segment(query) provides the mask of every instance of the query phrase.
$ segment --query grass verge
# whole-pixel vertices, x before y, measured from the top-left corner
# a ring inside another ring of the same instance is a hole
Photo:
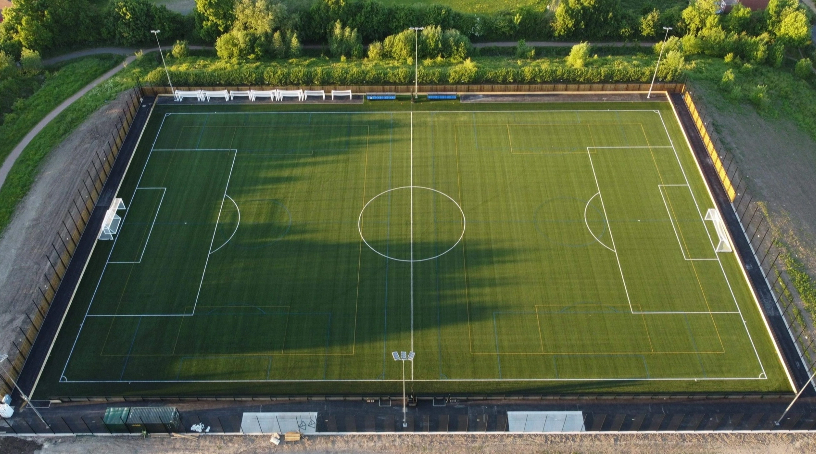
[[[65,110],[51,122],[29,143],[15,163],[0,191],[0,232],[3,232],[10,221],[19,202],[25,197],[37,176],[41,164],[48,154],[96,110],[103,105],[113,99],[121,92],[133,86],[143,75],[146,67],[152,67],[153,59],[142,59],[145,61],[138,61],[108,80],[96,87]],[[109,68],[104,69],[98,68],[98,75],[86,74],[87,82],[73,83],[75,89],[67,90],[59,86],[47,89],[52,93],[61,93],[70,91],[63,99],[75,92]],[[41,108],[44,113],[31,122],[31,127],[43,116],[61,101],[55,101],[52,107]],[[51,98],[39,98],[40,94],[45,88],[33,96],[38,96],[35,106]],[[78,80],[79,76],[75,76],[63,83],[67,85],[72,81]],[[11,140],[12,144],[10,148],[17,144],[20,140]],[[4,130],[0,129],[0,136],[7,137]],[[22,131],[21,137],[31,128]],[[64,69],[74,65],[70,62]],[[114,60],[120,60],[121,56],[116,56]],[[4,139],[2,146],[7,146]],[[46,84],[52,84],[50,79]]]
[[[48,75],[42,87],[26,99],[18,102],[13,112],[6,115],[6,120],[0,127],[0,136],[4,138],[0,143],[0,161],[4,160],[12,150],[29,131],[50,112],[66,99],[95,79],[118,64],[123,60],[122,56],[106,54],[71,61],[61,65]]]

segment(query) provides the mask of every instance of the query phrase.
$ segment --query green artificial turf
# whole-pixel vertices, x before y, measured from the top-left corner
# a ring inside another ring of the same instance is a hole
[[[416,351],[405,371],[415,393],[788,392],[789,383],[735,254],[714,252],[717,236],[712,222],[701,219],[713,204],[669,103],[573,104],[415,104],[395,102],[371,105],[156,106],[118,195],[127,205],[116,241],[98,241],[36,392],[38,396],[113,395],[377,394],[399,392],[402,369],[391,351]]]

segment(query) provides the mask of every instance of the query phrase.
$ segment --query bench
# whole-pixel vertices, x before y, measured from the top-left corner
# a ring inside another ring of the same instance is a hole
[[[321,97],[324,101],[325,99],[325,91],[323,90],[305,90],[303,93],[303,100],[304,100],[310,96],[314,96]]]
[[[234,100],[235,97],[248,97],[250,101],[254,101],[253,91],[230,91],[230,100]]]
[[[296,97],[300,101],[304,101],[304,94],[302,88],[297,90],[278,90],[277,98],[280,102],[284,98],[291,97]]]
[[[396,100],[396,94],[394,93],[378,93],[376,94],[366,94],[367,101],[368,100],[372,101],[379,100]]]
[[[224,98],[225,102],[230,100],[230,93],[226,90],[219,90],[217,91],[203,91],[204,96],[208,102],[213,98]]]
[[[332,90],[331,93],[331,99],[334,100],[336,95],[337,96],[339,97],[344,96],[348,96],[349,99],[352,99],[353,95],[351,90]]]
[[[427,98],[429,100],[453,100],[457,99],[457,94],[455,93],[428,93]]]
[[[260,98],[268,98],[273,101],[278,101],[278,91],[276,90],[261,91],[251,90],[250,93],[250,99],[254,101]]]
[[[204,101],[204,97],[201,90],[189,91],[176,90],[174,93],[174,101],[181,101],[186,98],[194,98],[200,101]]]

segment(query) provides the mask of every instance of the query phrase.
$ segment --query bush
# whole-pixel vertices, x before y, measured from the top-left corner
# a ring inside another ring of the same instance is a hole
[[[795,66],[794,71],[795,75],[800,78],[805,80],[809,79],[813,77],[813,68],[812,61],[808,58],[803,58],[798,61]]]
[[[357,29],[352,29],[347,26],[344,28],[340,20],[337,20],[332,31],[329,36],[328,40],[331,54],[336,57],[345,56],[358,58],[362,56],[363,50],[361,39],[358,33]]]
[[[289,41],[289,56],[295,58],[301,56],[302,52],[302,47],[298,38],[297,33],[292,32]]]
[[[449,73],[448,82],[452,84],[464,84],[476,82],[476,78],[478,71],[478,65],[469,58],[468,59],[450,69]]]
[[[760,84],[752,88],[749,95],[749,99],[757,108],[762,109],[766,108],[769,105],[770,101],[768,93],[768,86]]]
[[[574,45],[571,50],[569,56],[565,59],[568,65],[574,68],[583,68],[586,62],[589,57],[590,51],[590,44],[586,42],[581,42],[581,43]]]
[[[722,89],[729,93],[733,90],[735,83],[735,75],[732,69],[727,69],[723,74],[719,84]]]
[[[378,61],[382,59],[384,54],[384,49],[382,43],[378,41],[375,41],[369,45],[368,50],[368,59],[372,61]]]
[[[183,58],[189,56],[189,49],[188,42],[186,41],[177,40],[173,47],[171,51],[171,55],[175,58]]]
[[[21,53],[20,64],[22,71],[27,74],[32,75],[37,73],[41,71],[42,67],[42,61],[39,52],[27,49],[23,49]]]
[[[524,39],[518,41],[515,52],[517,58],[533,59],[535,55],[535,48],[527,45]]]

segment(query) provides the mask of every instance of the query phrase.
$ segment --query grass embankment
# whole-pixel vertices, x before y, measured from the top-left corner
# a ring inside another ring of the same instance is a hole
[[[138,78],[144,71],[144,66],[152,67],[154,61],[150,60],[132,65],[112,78],[96,87],[65,110],[52,121],[29,143],[15,163],[0,191],[0,233],[4,230],[9,223],[18,204],[28,192],[36,177],[43,159],[93,112],[123,91],[133,86]],[[4,139],[0,145],[4,158],[26,133],[49,112],[60,103],[106,71],[120,62],[121,56],[97,56],[65,65],[62,69],[48,80],[43,88],[26,101],[30,104],[30,108],[25,109],[25,124],[29,127],[15,126],[24,120],[7,121],[3,128],[8,128],[14,123],[13,136],[5,129],[0,129],[0,134]]]
[[[0,162],[2,162],[11,151],[34,126],[52,110],[69,97],[86,85],[123,60],[123,56],[113,55],[99,55],[70,61],[52,69],[43,85],[29,97],[15,104],[14,111],[6,115],[4,123],[0,127],[0,136],[4,138],[0,143]]]

